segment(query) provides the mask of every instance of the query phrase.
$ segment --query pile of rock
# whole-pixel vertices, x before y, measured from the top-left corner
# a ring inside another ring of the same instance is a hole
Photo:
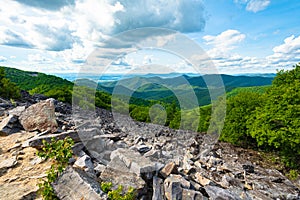
[[[107,199],[107,195],[100,189],[100,182],[112,182],[114,190],[121,184],[125,193],[131,186],[137,190],[137,199],[155,199],[159,200],[168,199],[258,199],[300,199],[299,188],[277,170],[265,169],[246,159],[242,159],[233,147],[228,149],[228,144],[219,143],[206,152],[205,135],[189,131],[176,130],[153,124],[148,124],[134,121],[129,117],[120,115],[114,116],[111,112],[97,108],[95,112],[76,109],[72,114],[70,105],[50,99],[18,106],[12,110],[12,106],[0,107],[4,109],[3,119],[0,123],[0,134],[9,135],[23,128],[27,131],[39,131],[36,135],[22,144],[22,148],[31,147],[40,148],[43,140],[49,141],[53,138],[60,139],[71,137],[75,142],[73,148],[74,156],[70,161],[70,165],[58,178],[52,185],[59,199]],[[15,165],[14,159],[7,159],[5,163],[0,161],[0,166],[6,169]]]

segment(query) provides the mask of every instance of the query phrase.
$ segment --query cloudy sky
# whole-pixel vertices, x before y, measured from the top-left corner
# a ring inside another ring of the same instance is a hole
[[[300,60],[300,23],[299,16],[300,0],[176,0],[172,1],[162,0],[53,0],[49,1],[31,0],[1,0],[0,15],[0,65],[18,68],[25,70],[38,71],[49,73],[64,73],[77,72],[85,66],[85,62],[92,53],[104,42],[112,37],[137,28],[152,27],[164,28],[176,31],[193,41],[206,52],[220,73],[234,74],[239,73],[265,73],[274,72],[278,69],[289,69]],[[131,68],[149,64],[156,65],[165,65],[179,69],[186,69],[188,73],[187,63],[177,56],[172,55],[161,50],[143,50],[120,57],[112,63],[111,72],[121,73],[123,68]],[[180,41],[175,48],[182,49]],[[167,37],[159,40],[164,42]]]

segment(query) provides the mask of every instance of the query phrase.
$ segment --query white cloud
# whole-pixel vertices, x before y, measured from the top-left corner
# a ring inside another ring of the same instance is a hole
[[[7,61],[7,58],[3,56],[0,56],[0,62],[4,62]]]
[[[212,45],[213,48],[209,49],[207,52],[208,55],[218,69],[220,73],[243,73],[251,71],[252,72],[259,72],[263,71],[268,72],[273,72],[278,69],[289,69],[296,63],[300,62],[300,36],[297,37],[293,35],[284,39],[283,44],[273,47],[273,54],[265,57],[255,57],[243,56],[234,52],[230,51],[235,48],[238,43],[244,40],[240,35],[242,34],[237,31],[226,31],[216,36],[206,36],[203,38],[206,42],[207,45]],[[194,59],[202,59],[200,57]],[[236,34],[229,34],[230,32]],[[235,35],[231,37],[230,35]],[[227,32],[227,34],[223,33]]]
[[[60,0],[46,1],[32,0],[2,0],[0,12],[1,17],[0,26],[0,45],[30,49],[46,50],[47,56],[42,53],[39,58],[34,52],[29,56],[26,55],[22,65],[40,64],[52,62],[49,59],[55,60],[63,66],[68,65],[72,66],[84,63],[88,56],[95,48],[95,46],[112,35],[131,29],[146,27],[159,27],[168,28],[184,32],[188,32],[203,31],[205,24],[203,0],[195,0],[188,2],[184,0],[171,1],[151,0],[132,1],[128,0]],[[157,38],[157,42],[162,46],[169,41],[165,37]],[[117,56],[119,52],[111,52],[111,57]],[[137,40],[144,35],[139,35],[131,39]],[[55,68],[53,62],[50,68]],[[10,64],[17,64],[17,58],[15,62]],[[131,48],[129,47],[116,47],[119,48]]]
[[[21,33],[16,32],[9,29],[3,26],[0,26],[0,44],[9,46],[22,47],[28,48],[32,48],[33,45],[27,40],[26,40],[25,36]]]
[[[214,47],[212,49],[208,51],[209,56],[214,56],[216,57],[221,55],[222,56],[228,52],[236,48],[237,46],[237,44],[241,43],[246,37],[245,35],[236,30],[227,30],[223,32],[216,36],[208,35],[204,36],[203,39],[206,43],[208,45],[210,45]]]
[[[256,13],[257,12],[264,10],[270,5],[271,1],[272,0],[234,0],[235,3],[242,4],[246,4],[246,10],[252,12]]]
[[[284,40],[284,44],[277,46],[273,48],[274,53],[287,54],[292,54],[297,53],[295,54],[300,54],[300,36],[298,37],[296,37],[293,35]]]
[[[144,0],[140,1],[122,0],[118,1],[114,0],[105,0],[101,1],[95,0],[78,0],[66,1],[41,2],[36,0],[14,1],[4,0],[1,11],[2,21],[0,25],[6,28],[5,33],[5,41],[0,40],[0,44],[15,46],[21,45],[25,47],[59,51],[72,48],[73,43],[82,43],[84,46],[87,41],[98,42],[104,39],[109,35],[132,29],[146,27],[160,27],[169,28],[185,32],[191,32],[203,30],[205,23],[203,2],[200,0],[196,0],[189,2],[182,0],[166,2],[159,0]]]
[[[300,62],[300,36],[296,37],[293,35],[289,37],[288,37],[285,39],[283,44],[276,46],[273,49],[273,55],[267,56],[268,60],[274,64],[281,65],[285,65],[285,63],[292,63]]]
[[[126,30],[144,27],[160,27],[174,29],[178,31],[185,32],[191,32],[202,31],[205,25],[204,10],[204,6],[202,1],[200,0],[187,1],[183,0],[172,1],[150,0],[133,1],[131,0],[118,0],[123,7],[123,9],[114,13],[115,21],[114,32],[118,33]],[[113,0],[112,2],[118,2]]]
[[[270,0],[250,0],[247,5],[246,9],[247,11],[251,11],[257,13],[255,12],[261,11],[265,9],[269,6],[270,2]]]

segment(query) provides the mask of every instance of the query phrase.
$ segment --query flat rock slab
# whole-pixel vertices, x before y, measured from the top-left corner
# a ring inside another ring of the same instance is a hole
[[[45,140],[47,142],[51,142],[51,139],[54,138],[56,140],[61,140],[67,138],[65,137],[70,137],[75,142],[81,141],[80,140],[78,133],[75,131],[67,131],[69,132],[65,132],[57,134],[52,134],[40,136],[38,136],[28,140],[27,142],[29,146],[39,148],[37,147],[41,147],[43,145],[42,141]]]
[[[153,179],[153,193],[152,200],[160,200],[165,199],[164,194],[164,190],[163,179],[160,178],[156,176],[154,176]]]
[[[2,158],[4,157],[0,157],[0,176],[4,173],[10,168],[14,167],[18,163],[16,158],[15,156],[7,159]]]
[[[79,199],[77,200],[85,199],[102,200],[107,199],[107,198],[106,194],[101,191],[100,184],[95,180],[91,178],[83,171],[79,169],[75,169],[71,167],[69,167],[58,177],[57,181],[52,184],[52,185],[57,196],[62,200],[70,200]]]
[[[209,185],[204,187],[206,191],[210,198],[211,199],[216,199],[233,200],[242,200],[242,198],[240,198],[238,194],[232,192],[232,191],[220,188],[221,187],[211,186]]]
[[[23,112],[25,111],[25,106],[19,106],[13,109],[8,111],[9,113],[9,115],[13,115],[19,117],[22,113]]]
[[[142,174],[150,173],[155,172],[160,170],[163,166],[161,163],[156,162],[152,162],[150,159],[140,155],[139,153],[133,150],[121,148],[119,148],[111,153],[111,157],[110,155],[111,160],[116,157],[119,157],[124,163],[129,170],[139,176]]]
[[[55,107],[53,101],[49,99],[49,100],[39,102],[29,107],[24,111],[21,114],[19,118],[20,122],[26,131],[33,131],[38,130],[42,132],[48,130],[53,133],[54,132],[56,132],[58,126],[55,115]]]
[[[101,174],[100,178],[101,178],[102,181],[107,182],[112,182],[113,184],[113,189],[117,189],[119,185],[123,185],[123,192],[127,191],[130,187],[132,187],[137,190],[138,194],[142,194],[146,192],[144,189],[146,184],[144,180],[139,176],[134,173],[130,172],[130,170],[125,166],[124,162],[117,157],[116,157],[112,159],[108,165]]]

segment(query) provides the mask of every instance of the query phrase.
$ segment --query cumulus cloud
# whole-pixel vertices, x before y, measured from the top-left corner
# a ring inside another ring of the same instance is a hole
[[[9,27],[10,32],[6,31],[6,35],[11,34],[10,39],[15,42],[6,42],[0,41],[4,45],[12,45],[19,43],[19,46],[30,47],[55,51],[59,51],[71,48],[73,43],[82,43],[83,46],[87,41],[97,42],[106,39],[110,35],[137,28],[148,27],[159,27],[168,28],[183,32],[189,32],[202,31],[205,25],[204,8],[202,0],[187,1],[183,0],[174,1],[148,0],[135,1],[127,0],[105,0],[101,1],[95,0],[54,0],[50,1],[28,0],[18,0],[12,1],[4,0],[3,8],[0,12],[3,19],[2,25]],[[33,45],[27,45],[30,40],[32,40]],[[18,16],[14,15],[17,11]]]
[[[300,62],[300,36],[296,37],[293,35],[289,37],[288,37],[284,40],[283,44],[276,46],[273,49],[273,55],[267,56],[268,60],[274,64],[283,64],[287,62],[290,63],[292,62],[297,63],[295,62]]]
[[[210,45],[214,47],[208,52],[211,54],[215,55],[215,56],[226,53],[231,50],[235,49],[239,43],[243,41],[246,37],[245,34],[243,34],[236,30],[232,30],[230,29],[223,32],[216,36],[208,35],[204,36],[203,39],[206,43],[208,45]]]
[[[0,44],[10,46],[21,47],[28,48],[32,48],[33,46],[30,42],[26,40],[25,36],[22,34],[11,30],[5,27],[1,26],[0,27]]]
[[[256,13],[257,12],[264,10],[268,7],[271,2],[270,0],[235,0],[235,3],[244,4],[246,4],[246,10],[252,12]]]
[[[212,60],[214,64],[218,69],[220,73],[229,73],[230,70],[232,74],[233,73],[240,73],[249,71],[250,68],[251,71],[260,70],[267,67],[265,60],[260,59],[255,57],[245,57],[231,51],[238,47],[239,44],[245,40],[246,36],[237,30],[231,30],[231,29],[223,32],[218,35],[214,36],[210,35],[204,36],[203,39],[207,45],[213,47],[207,51],[208,57]]]
[[[47,24],[36,24],[38,25],[34,25],[34,31],[38,32],[39,34],[39,41],[35,40],[37,48],[38,47],[46,50],[57,51],[61,51],[67,49],[71,49],[73,45],[73,43],[80,39],[77,37],[72,36],[72,32],[69,28],[64,26],[62,27],[58,27],[50,26]]]
[[[273,54],[265,57],[257,57],[243,56],[239,54],[235,53],[230,50],[236,48],[239,43],[244,40],[245,36],[237,31],[231,30],[230,31],[226,31],[216,36],[204,36],[203,38],[206,42],[207,45],[211,45],[213,47],[207,51],[208,55],[218,69],[220,73],[249,73],[249,71],[254,72],[259,72],[263,71],[268,72],[273,72],[278,69],[283,69],[281,68],[289,69],[296,63],[300,62],[300,36],[297,37],[293,35],[285,39],[282,44],[278,45],[273,48]]]
[[[117,33],[120,32],[132,29],[146,27],[159,27],[168,28],[183,32],[191,32],[202,31],[205,25],[204,10],[203,2],[199,0],[187,1],[183,0],[173,1],[149,0],[134,1],[130,0],[122,0],[118,1],[122,6],[124,8],[114,13],[115,21],[113,32]]]

